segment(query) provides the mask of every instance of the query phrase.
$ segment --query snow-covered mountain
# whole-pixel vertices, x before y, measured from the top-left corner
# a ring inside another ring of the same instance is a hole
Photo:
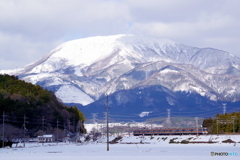
[[[113,36],[104,36],[85,38],[67,42],[60,45],[38,61],[17,70],[5,71],[0,71],[0,73],[5,73],[18,75],[22,79],[26,81],[41,85],[43,87],[56,92],[57,97],[65,103],[79,103],[83,105],[87,105],[97,100],[106,94],[112,94],[121,90],[129,90],[139,87],[160,85],[174,92],[181,91],[192,93],[193,92],[207,97],[211,100],[240,101],[240,60],[239,58],[227,52],[210,48],[199,48],[187,46],[180,43],[169,40],[129,35],[115,35]]]

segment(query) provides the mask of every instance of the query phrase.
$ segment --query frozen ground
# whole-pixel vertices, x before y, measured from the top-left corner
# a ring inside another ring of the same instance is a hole
[[[12,148],[4,148],[0,149],[0,160],[82,160],[80,159],[89,160],[143,160],[141,159],[158,160],[164,159],[171,160],[190,160],[225,159],[240,159],[240,135],[229,135],[213,136],[209,135],[207,136],[198,136],[200,137],[192,136],[154,136],[153,140],[150,136],[140,137],[124,137],[119,143],[115,144],[110,144],[110,150],[106,152],[106,146],[105,139],[101,139],[97,142],[91,142],[82,144],[76,143],[60,143],[57,145],[56,143],[46,144],[42,145],[41,143],[32,143],[26,144],[25,148],[20,147],[23,144],[19,144],[17,149],[14,144]],[[183,140],[188,140],[197,142],[201,141],[207,142],[210,140],[218,143],[206,144],[169,144],[170,139],[172,139],[176,137],[175,142],[179,142]],[[227,155],[219,156],[211,156],[211,152],[221,153],[236,154],[233,156]],[[222,143],[222,141],[230,139],[239,143],[231,143]],[[143,144],[138,143],[141,141]]]

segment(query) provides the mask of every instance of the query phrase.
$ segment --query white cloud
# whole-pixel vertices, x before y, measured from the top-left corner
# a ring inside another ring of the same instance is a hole
[[[205,0],[140,0],[78,0],[23,0],[19,1],[13,0],[0,0],[0,52],[1,58],[0,69],[10,69],[22,66],[37,60],[52,49],[57,45],[64,41],[79,38],[92,36],[128,33],[132,33],[171,39],[189,45],[200,47],[211,47],[225,50],[240,56],[240,47],[238,43],[240,39],[240,33],[239,29],[240,25],[240,10],[239,12],[240,1],[236,0],[217,0],[213,1]]]
[[[60,0],[43,1],[37,0],[33,1],[29,0],[13,1],[15,0],[2,0],[0,3],[0,9],[2,14],[0,14],[0,39],[1,43],[0,46],[1,60],[0,69],[10,69],[22,66],[35,61],[56,47],[56,44],[60,44],[65,40],[69,40],[86,36],[92,36],[102,34],[104,35],[109,34],[116,34],[120,32],[124,32],[128,26],[124,24],[127,18],[121,13],[125,11],[124,5],[122,6],[115,2],[102,1],[98,0],[87,1],[71,0],[68,1]]]
[[[202,18],[202,16],[197,20],[194,22],[177,22],[165,23],[161,22],[141,23],[137,23],[133,24],[131,28],[132,32],[149,34],[152,36],[158,36],[170,38],[180,38],[184,36],[185,37],[192,37],[199,36],[203,33],[207,33],[211,35],[223,35],[227,32],[225,30],[230,27],[229,24],[232,24],[234,20],[233,21],[230,17],[218,16],[209,16],[209,15],[205,17],[207,18]],[[220,31],[224,31],[225,32],[218,32]]]
[[[25,65],[36,61],[40,59],[43,55],[44,54],[46,54],[60,43],[64,42],[62,41],[50,41],[52,42],[37,41],[35,42],[26,40],[22,35],[11,35],[0,33],[0,58],[1,56],[0,70],[5,69],[13,69],[21,67]]]
[[[192,45],[198,47],[210,47],[225,50],[235,54],[236,55],[240,56],[240,47],[237,45],[233,46],[234,42],[236,45],[240,40],[240,31],[236,28],[240,27],[240,23],[234,18],[227,15],[214,14],[212,15],[201,14],[194,22],[190,21],[177,22],[165,23],[161,22],[143,23],[136,23],[132,25],[130,30],[134,33],[163,38],[171,39],[187,45]]]

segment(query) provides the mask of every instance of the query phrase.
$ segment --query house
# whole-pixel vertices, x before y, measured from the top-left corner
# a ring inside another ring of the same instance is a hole
[[[40,142],[51,142],[55,141],[55,136],[52,134],[49,134],[47,135],[38,136],[37,138],[39,143]]]

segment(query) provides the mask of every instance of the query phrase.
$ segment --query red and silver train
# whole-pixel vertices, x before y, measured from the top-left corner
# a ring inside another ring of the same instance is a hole
[[[148,130],[150,129],[141,130],[137,130],[133,131],[133,135],[135,136],[146,135],[146,136],[149,135],[198,135],[196,134],[200,135],[204,135],[208,134],[207,128],[197,128],[199,129],[195,128],[163,128],[161,129],[156,129]]]

